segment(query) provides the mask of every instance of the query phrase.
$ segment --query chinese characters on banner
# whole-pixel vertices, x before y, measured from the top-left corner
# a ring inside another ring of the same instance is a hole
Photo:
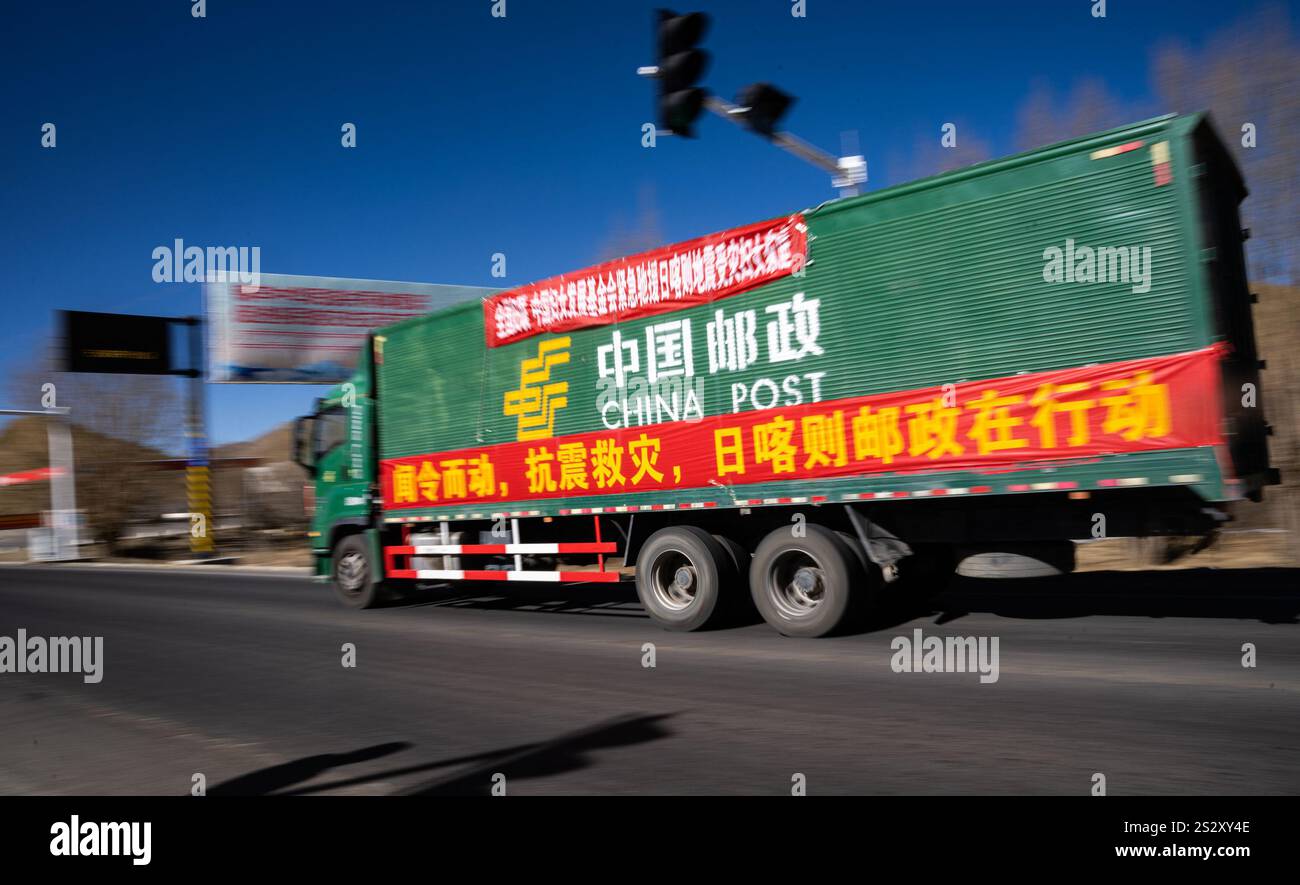
[[[807,229],[801,214],[750,225],[609,262],[572,274],[554,277],[483,299],[487,346],[496,347],[543,333],[567,331],[657,314],[737,294],[800,270],[806,261]]]
[[[515,442],[475,449],[384,460],[382,467],[382,489],[386,509],[572,497],[825,478],[887,472],[1005,468],[1031,461],[1220,444],[1217,346],[1188,353],[970,383],[711,416],[695,422],[684,421]]]

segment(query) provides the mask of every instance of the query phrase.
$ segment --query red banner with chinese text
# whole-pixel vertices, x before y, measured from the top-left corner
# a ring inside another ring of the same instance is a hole
[[[1026,462],[1221,444],[1218,346],[1188,353],[951,385],[707,417],[701,421],[667,423],[384,460],[380,474],[385,509],[459,505],[482,506],[513,501],[606,495],[869,474],[1015,467]]]
[[[484,299],[486,341],[491,348],[544,333],[568,331],[662,313],[733,295],[800,270],[805,263],[807,246],[806,226],[801,213],[789,217],[753,224],[605,263],[503,292]]]

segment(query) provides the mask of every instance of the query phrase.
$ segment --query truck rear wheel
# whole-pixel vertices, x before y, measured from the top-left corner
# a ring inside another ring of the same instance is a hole
[[[751,566],[750,585],[755,605],[766,622],[784,635],[795,637],[819,637],[829,634],[842,624],[849,611],[854,585],[865,583],[866,577],[853,550],[836,532],[821,526],[809,524],[804,537],[796,537],[789,526],[778,528],[765,537],[755,552]],[[860,587],[859,592],[867,592],[869,588]]]
[[[677,631],[698,630],[715,621],[723,612],[723,584],[734,566],[728,552],[708,533],[691,525],[660,529],[648,539],[637,557],[636,578],[637,593],[643,606],[654,622],[667,629]]]
[[[336,593],[341,602],[348,607],[360,609],[373,607],[383,600],[382,584],[376,577],[377,571],[373,562],[369,545],[362,534],[353,534],[342,539],[335,548],[333,556],[332,573]]]

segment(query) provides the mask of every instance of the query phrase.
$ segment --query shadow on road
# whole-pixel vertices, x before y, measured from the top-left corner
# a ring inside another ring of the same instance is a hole
[[[1172,617],[1255,620],[1267,624],[1300,624],[1300,569],[1276,568],[1247,569],[1186,569],[1143,571],[1102,571],[1077,573],[1055,578],[1002,581],[957,578],[945,591],[910,612],[900,611],[898,623],[921,614],[940,613],[939,622],[949,621],[970,613],[989,613],[1011,618],[1030,619],[1076,618],[1089,616]]]
[[[1300,623],[1300,569],[1280,568],[1223,569],[1200,568],[1139,571],[1093,571],[1040,579],[992,580],[956,577],[944,591],[927,601],[895,600],[868,629],[888,629],[916,618],[938,614],[940,623],[977,612],[1022,619],[1080,618],[1089,616],[1172,617],[1243,619],[1277,624]],[[630,581],[615,585],[569,585],[513,583],[504,590],[442,587],[427,590],[397,605],[523,611],[551,614],[588,615],[637,619],[646,618]]]
[[[569,584],[509,582],[509,586],[502,590],[482,586],[445,585],[415,592],[392,603],[396,607],[428,606],[432,607],[535,611],[553,614],[586,615],[627,618],[645,618],[633,584],[627,581],[617,584]]]
[[[578,730],[549,741],[511,751],[503,751],[495,758],[488,759],[466,771],[456,773],[448,777],[433,780],[404,791],[403,795],[434,796],[490,795],[492,775],[499,772],[505,776],[507,783],[571,772],[585,768],[592,764],[592,754],[597,751],[646,743],[668,737],[673,733],[660,723],[674,714],[621,717],[587,729]]]
[[[411,747],[408,743],[389,743],[344,754],[318,755],[243,775],[209,790],[209,795],[306,795],[327,792],[446,769],[457,769],[448,775],[399,791],[400,795],[490,795],[493,773],[504,773],[508,783],[589,768],[597,751],[662,740],[673,733],[662,723],[676,714],[622,716],[545,741],[508,746],[475,754],[433,761],[290,789],[332,769],[375,759]]]
[[[317,755],[254,771],[221,783],[207,790],[209,796],[262,796],[309,780],[332,769],[380,758],[406,749],[412,745],[402,742],[394,742],[364,748],[348,753]]]

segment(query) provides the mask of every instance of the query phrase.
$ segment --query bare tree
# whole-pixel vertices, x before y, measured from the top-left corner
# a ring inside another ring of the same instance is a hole
[[[943,126],[915,139],[907,157],[891,157],[891,167],[900,170],[895,179],[901,182],[914,180],[961,168],[991,159],[993,154],[990,144],[979,136],[973,127],[962,121],[956,121],[951,133],[945,133]],[[943,140],[945,134],[950,135],[950,147]]]
[[[1209,109],[1219,133],[1242,169],[1250,194],[1242,206],[1243,222],[1253,234],[1246,246],[1250,275],[1262,297],[1255,309],[1257,338],[1269,365],[1264,375],[1269,419],[1276,431],[1269,444],[1273,462],[1281,468],[1284,486],[1266,498],[1263,508],[1247,508],[1241,515],[1250,524],[1285,525],[1294,537],[1300,530],[1300,395],[1294,382],[1300,369],[1296,345],[1300,338],[1300,242],[1300,215],[1296,209],[1300,193],[1300,45],[1285,9],[1276,6],[1246,18],[1210,39],[1199,51],[1180,44],[1167,44],[1154,53],[1152,81],[1167,109],[1181,112]],[[1268,286],[1259,283],[1290,284]]]
[[[1016,143],[1022,150],[1099,131],[1159,113],[1209,111],[1225,142],[1232,148],[1252,192],[1243,209],[1243,218],[1256,236],[1249,249],[1252,279],[1294,284],[1300,277],[1297,201],[1300,173],[1300,48],[1284,7],[1271,7],[1224,29],[1197,51],[1179,43],[1167,43],[1152,53],[1150,74],[1155,104],[1127,104],[1113,97],[1100,80],[1078,80],[1066,94],[1057,96],[1045,82],[1036,82],[1018,109]]]
[[[1209,110],[1220,132],[1242,168],[1252,194],[1243,206],[1243,217],[1255,236],[1248,249],[1253,278],[1273,282],[1300,283],[1300,256],[1297,251],[1300,222],[1296,202],[1300,189],[1300,47],[1284,9],[1273,8],[1246,19],[1213,37],[1199,53],[1179,44],[1166,44],[1154,54],[1151,78],[1166,109],[1182,112]]]
[[[1145,112],[1128,107],[1111,95],[1103,83],[1097,79],[1085,78],[1074,83],[1069,91],[1058,98],[1046,83],[1037,81],[1017,111],[1017,130],[1015,139],[1018,149],[1026,150],[1119,126],[1132,121],[1136,117],[1143,116]]]
[[[113,552],[130,520],[139,516],[157,517],[164,479],[147,462],[176,453],[181,443],[184,417],[176,379],[158,376],[78,374],[59,372],[52,348],[47,348],[8,379],[11,398],[18,408],[41,408],[48,405],[70,408],[76,462],[78,507],[86,512],[89,528]]]

